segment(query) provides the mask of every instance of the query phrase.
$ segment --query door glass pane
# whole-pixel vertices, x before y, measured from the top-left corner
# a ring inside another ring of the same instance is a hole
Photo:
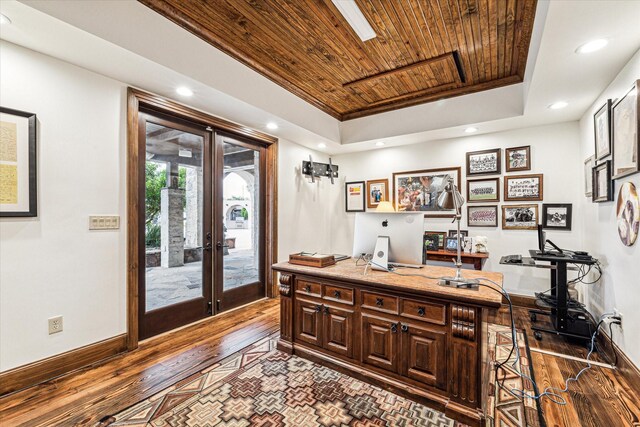
[[[260,281],[259,271],[260,255],[260,226],[259,167],[260,153],[255,150],[232,144],[226,139],[223,144],[224,160],[223,205],[223,232],[224,236],[223,259],[223,290],[228,290]]]
[[[203,198],[203,137],[179,130],[153,123],[147,121],[146,128],[145,202],[145,235],[146,267],[145,280],[146,312],[159,308],[203,296],[202,240]]]

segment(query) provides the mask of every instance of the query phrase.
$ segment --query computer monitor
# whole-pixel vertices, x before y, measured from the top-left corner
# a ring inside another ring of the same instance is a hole
[[[422,264],[422,253],[424,222],[424,212],[402,213],[372,213],[356,213],[353,249],[353,255],[355,259],[364,254],[373,254],[378,236],[389,236],[389,252],[388,257],[390,264],[416,266]]]
[[[538,255],[550,255],[563,256],[563,250],[556,245],[551,241],[546,239],[546,234],[543,230],[543,225],[539,223],[538,228]],[[551,245],[556,251],[547,251],[546,248],[547,244]]]

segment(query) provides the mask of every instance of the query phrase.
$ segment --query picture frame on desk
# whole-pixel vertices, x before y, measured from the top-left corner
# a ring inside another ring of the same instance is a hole
[[[450,251],[457,251],[458,245],[458,239],[455,237],[447,237],[445,241],[445,250]]]
[[[439,239],[438,240],[438,246],[435,250],[444,249],[445,244],[445,240],[447,236],[447,232],[433,231],[425,231],[424,233],[425,237],[427,235],[437,235]]]
[[[455,238],[456,237],[458,233],[457,230],[449,230],[447,236],[447,237],[451,237]],[[460,235],[461,239],[465,237],[468,237],[468,230],[460,230]]]

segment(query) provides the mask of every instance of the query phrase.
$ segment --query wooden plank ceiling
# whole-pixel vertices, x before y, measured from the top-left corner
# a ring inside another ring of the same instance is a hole
[[[523,79],[537,0],[355,0],[377,36],[363,43],[330,0],[138,0],[143,4],[171,20],[315,106],[340,120],[345,120],[521,82]]]

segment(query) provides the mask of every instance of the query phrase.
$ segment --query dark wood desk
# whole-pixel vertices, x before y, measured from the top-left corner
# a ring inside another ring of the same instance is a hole
[[[272,266],[275,271],[280,272],[279,291],[281,298],[281,335],[278,348],[282,351],[309,359],[425,404],[465,424],[479,426],[484,423],[484,415],[490,366],[487,360],[487,317],[490,311],[501,307],[502,295],[486,287],[475,289],[457,289],[438,285],[437,277],[454,275],[456,270],[446,267],[427,266],[410,272],[427,277],[406,276],[369,269],[364,276],[364,265],[357,266],[354,260],[350,259],[325,268],[317,268],[281,263]],[[471,278],[487,277],[502,286],[503,274],[465,270],[463,276]]]
[[[468,253],[462,252],[461,257],[463,264],[473,264],[475,270],[482,270],[483,264],[485,260],[489,257],[489,253]],[[450,262],[453,258],[457,258],[457,252],[455,251],[440,250],[436,251],[431,251],[427,250],[427,260]]]

